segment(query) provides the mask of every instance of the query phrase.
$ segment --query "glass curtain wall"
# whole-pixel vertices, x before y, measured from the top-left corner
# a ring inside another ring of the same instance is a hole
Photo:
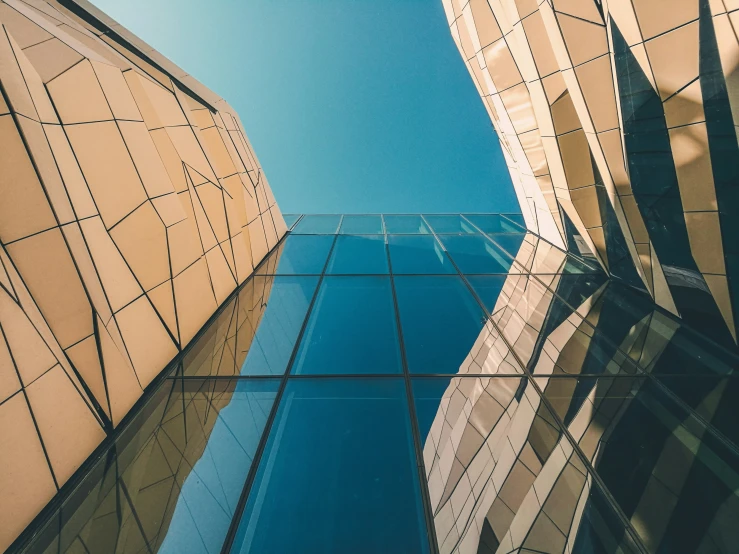
[[[558,553],[737,552],[739,508],[739,388],[733,375],[738,355],[655,305],[646,294],[607,278],[594,261],[562,251],[522,227],[518,214],[287,215],[290,233],[211,320],[110,443],[104,445],[13,547],[27,553],[283,552],[436,553],[554,552]]]

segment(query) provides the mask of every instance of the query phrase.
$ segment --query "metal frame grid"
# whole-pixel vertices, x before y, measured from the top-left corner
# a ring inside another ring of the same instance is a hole
[[[422,215],[422,220],[428,227],[430,234],[449,258],[456,272],[523,371],[519,373],[449,375],[431,374],[413,374],[409,372],[390,253],[385,233],[385,246],[403,368],[402,375],[379,374],[295,375],[291,371],[333,253],[343,220],[341,216],[328,254],[293,348],[284,374],[280,376],[182,376],[182,360],[189,350],[217,320],[219,315],[238,293],[238,290],[225,302],[189,346],[163,373],[170,376],[157,381],[130,415],[129,420],[118,429],[117,435],[125,433],[129,424],[162,387],[166,383],[190,390],[215,390],[241,380],[279,379],[279,387],[255,453],[221,550],[224,554],[232,551],[238,528],[285,389],[290,380],[311,379],[349,379],[402,378],[405,383],[420,485],[428,535],[430,552],[441,552],[434,529],[434,514],[429,495],[424,455],[424,437],[420,437],[411,379],[433,378],[474,379],[481,378],[523,378],[536,393],[597,489],[603,496],[628,535],[628,542],[643,554],[650,551],[600,476],[593,461],[583,450],[541,387],[542,376],[531,371],[530,361],[522,358],[515,345],[510,341],[470,282],[444,246],[442,234],[436,232]],[[717,439],[732,452],[739,455],[739,450],[733,442],[711,424],[709,420],[693,409],[636,360],[634,364],[637,374],[606,375],[610,379],[639,379],[651,382],[683,410],[703,429]],[[21,549],[31,540],[34,529],[38,530],[44,521],[49,521],[62,504],[58,498],[37,519],[15,544],[11,551],[36,551]],[[522,265],[511,262],[518,266],[519,274],[539,284],[554,299],[575,312],[577,308],[537,274],[529,271]],[[68,496],[74,488],[84,487],[85,475],[91,468],[89,462],[81,469],[60,497]],[[589,320],[583,318],[582,323],[590,328],[593,335],[597,335],[627,358],[630,354],[595,327]],[[511,258],[516,258],[462,214],[442,214],[458,215],[478,233],[494,244]],[[112,440],[105,442],[90,460],[100,460],[114,444]],[[656,305],[654,309],[677,322],[682,322]],[[604,377],[597,375],[579,375],[577,379],[598,379]],[[545,378],[570,379],[574,376],[546,375]],[[290,228],[295,229],[304,216],[299,216]],[[270,260],[267,256],[255,273]],[[272,253],[281,248],[284,238]],[[584,264],[588,262],[569,253]]]

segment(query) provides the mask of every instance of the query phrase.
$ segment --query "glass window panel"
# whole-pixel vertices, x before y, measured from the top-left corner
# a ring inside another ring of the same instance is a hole
[[[478,235],[474,236],[446,236],[440,237],[447,251],[461,272],[465,274],[508,273],[512,263],[510,258],[484,236]]]
[[[425,220],[431,227],[436,234],[474,234],[478,232],[466,221],[459,215],[424,215]]]
[[[232,518],[279,386],[279,380],[273,379],[217,381],[192,379],[183,384],[182,380],[167,380],[86,475],[46,526],[34,538],[26,552],[161,552],[205,554],[220,551]]]
[[[472,276],[468,277],[468,281],[475,291],[475,292],[481,300],[488,311],[488,313],[492,313],[505,283],[507,277],[502,275],[497,275],[491,276],[485,275],[483,276]]]
[[[356,374],[402,373],[402,369],[390,277],[334,277],[326,276],[322,283],[299,348],[293,372],[299,374]]]
[[[395,282],[404,342],[409,370],[413,373],[433,373],[452,374],[457,373],[484,326],[486,318],[483,312],[461,279],[455,276],[424,276],[418,277],[402,276],[395,278]]]
[[[300,217],[300,214],[284,214],[283,217],[288,229],[291,229],[293,225],[297,222]]]
[[[327,270],[328,274],[388,274],[388,262],[384,236],[369,236],[337,236],[336,244]]]
[[[497,306],[492,318],[500,327],[503,334],[521,360],[525,362],[532,373],[543,374],[633,374],[639,371],[633,361],[617,348],[617,344],[627,340],[628,327],[622,329],[623,334],[615,342],[584,320],[574,307],[565,303],[537,280],[527,275],[507,277],[513,281],[508,288],[510,297]],[[619,330],[620,326],[608,327],[611,322],[609,318],[598,320],[598,314],[605,313],[597,308],[592,312],[595,316],[594,324],[607,330]],[[588,309],[592,304],[587,304],[582,310]],[[626,344],[633,343],[634,339],[630,339]],[[644,343],[638,340],[640,346]]]
[[[478,544],[485,547],[484,552],[568,552],[567,543],[579,545],[572,551],[608,553],[639,552],[590,474],[537,392],[525,378],[466,378],[448,379],[413,379],[413,391],[420,432],[433,520],[438,543],[444,544],[450,529],[459,529],[459,535],[453,535],[454,544]],[[469,506],[468,510],[455,510],[458,503]],[[479,525],[465,525],[469,520],[478,521]]]
[[[492,240],[500,242],[499,246],[506,251],[506,255],[515,256],[516,262],[535,274],[549,274],[562,272],[567,256],[565,252],[540,239],[536,235],[529,233],[521,235],[512,234],[508,235],[501,234],[489,235]]]
[[[515,344],[514,348],[521,357],[530,357],[529,370],[534,374],[547,373],[577,375],[624,374],[641,373],[634,362],[617,348],[616,344],[606,338],[604,334],[591,328],[590,324],[571,318],[557,326],[547,320],[540,338],[547,340],[539,343],[541,350],[536,350],[533,357],[529,352],[531,346],[526,346],[525,341]],[[554,299],[546,318],[549,320],[551,314],[567,313],[572,311],[558,300]],[[573,319],[577,325],[573,324]]]
[[[681,320],[657,307],[649,296],[633,289],[610,281],[593,309],[593,316],[588,315],[610,341],[620,345],[637,363],[655,375],[670,374],[699,376],[728,375],[734,373],[739,365],[736,354],[717,345],[704,335],[684,326]],[[636,332],[645,337],[639,341],[625,340],[627,336],[635,336]]]
[[[526,237],[526,233],[519,233],[517,234],[496,234],[490,235],[490,238],[504,250],[509,254],[514,257],[518,254],[523,242]]]
[[[456,270],[441,246],[433,236],[397,236],[388,236],[388,245],[392,266],[392,273],[397,274],[457,274]]]
[[[381,216],[377,215],[345,215],[342,221],[340,233],[345,234],[383,234],[382,220]]]
[[[341,220],[341,215],[305,215],[294,229],[292,233],[301,234],[335,234]]]
[[[585,302],[591,299],[595,300],[594,294],[603,286],[607,278],[604,274],[561,274],[553,276],[541,275],[540,278],[564,300],[571,306],[578,307]]]
[[[668,388],[693,410],[707,421],[736,445],[739,445],[739,427],[736,423],[739,419],[739,375],[735,374],[729,377],[705,376],[669,375],[657,374],[656,379]]]
[[[483,232],[486,233],[519,233],[522,231],[521,227],[508,219],[498,214],[476,214],[472,215],[465,215],[466,218]]]
[[[634,536],[625,526],[610,501],[606,497],[601,486],[594,482],[589,490],[583,488],[580,498],[584,504],[581,517],[577,512],[572,520],[572,525],[569,535],[570,539],[574,534],[574,544],[571,552],[584,553],[600,552],[604,554],[635,554],[646,551],[646,548],[637,546]],[[564,469],[557,479],[554,492],[546,502],[550,506],[546,514],[557,514],[557,503],[565,502],[572,493],[569,478],[572,474],[572,467],[581,468],[580,461],[575,457],[571,457]],[[589,481],[592,480],[592,472],[585,471]]]
[[[266,275],[271,275],[275,274],[277,266],[279,262],[287,240],[292,235],[287,235],[262,261],[255,269],[254,274],[259,275],[261,274]]]
[[[301,379],[288,382],[270,435],[235,539],[233,553],[360,552],[424,553],[429,550],[422,506],[405,388],[402,379]]]
[[[255,287],[271,285],[271,289],[264,296],[265,309],[257,314],[251,324],[256,331],[241,369],[241,375],[282,375],[285,371],[317,285],[318,277],[275,277],[272,283],[263,277],[254,277]]]
[[[737,532],[735,522],[739,520],[739,502],[726,500],[735,497],[739,475],[739,458],[734,447],[730,447],[669,397],[652,379],[636,378],[582,378],[537,378],[537,382],[569,429],[585,455],[592,463],[616,502],[628,518],[639,523],[634,527],[653,552],[701,552],[710,544],[709,551],[728,552],[734,548],[715,548],[717,536],[724,545],[736,544]]]
[[[526,225],[525,220],[522,214],[500,214],[502,215],[506,218],[510,220],[524,228],[526,228]]]
[[[502,414],[504,408],[508,407],[522,383],[522,379],[514,377],[478,378],[466,377],[460,378],[438,377],[414,377],[412,381],[412,388],[421,444],[426,449],[426,444],[434,440],[429,434],[436,419],[437,423],[443,423],[445,416],[442,402],[452,408],[449,421],[461,416],[463,412],[455,412],[458,408],[463,407],[469,400],[469,407],[476,406],[477,413],[470,419],[479,423],[487,419],[487,424],[479,425],[481,432],[493,425]],[[491,399],[478,397],[480,393],[491,395],[495,402],[491,402]],[[445,400],[451,400],[448,405]]]
[[[564,270],[564,273],[575,274],[585,274],[602,273],[602,270],[595,261],[588,261],[582,260],[569,254]]]
[[[383,215],[384,219],[386,231],[389,234],[393,233],[402,234],[427,234],[430,232],[427,226],[419,215]]]
[[[254,336],[250,325],[249,318],[240,317],[238,297],[233,299],[226,305],[218,316],[187,350],[181,363],[170,375],[179,374],[180,369],[184,375],[204,377],[216,375],[225,376],[233,376],[239,372],[242,360],[237,364],[234,350],[247,348],[245,343],[237,347],[234,340],[227,340],[227,336],[234,336],[233,329],[237,329],[236,334],[237,340],[242,339],[245,335]],[[250,281],[244,285],[240,295],[246,291],[253,297],[255,293],[254,281]],[[261,304],[256,310],[260,312]]]
[[[321,274],[325,265],[334,240],[333,236],[324,236],[294,235],[290,234],[271,259],[257,270],[256,274],[266,274],[270,272],[280,275],[311,274]]]

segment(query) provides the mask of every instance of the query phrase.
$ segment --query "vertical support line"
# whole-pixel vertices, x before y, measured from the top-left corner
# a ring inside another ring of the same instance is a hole
[[[549,411],[551,416],[557,424],[562,434],[574,449],[574,453],[579,457],[590,475],[600,489],[603,496],[612,509],[617,518],[621,521],[625,531],[642,554],[649,554],[649,551],[632,525],[630,520],[622,510],[589,459],[581,450],[579,444],[570,433],[568,429],[536,382],[531,372],[500,329],[467,279],[449,254],[450,260],[461,278],[490,321],[493,325],[501,338],[524,372],[523,376],[537,393],[542,403]],[[472,224],[481,234],[494,244],[497,244],[476,226]],[[528,277],[533,277],[528,268],[521,266]]]
[[[304,215],[305,214],[298,214],[298,217],[294,222],[288,229],[288,232],[291,232],[300,222],[303,219]]]
[[[316,287],[293,348],[288,363],[282,376],[281,381],[255,453],[240,496],[232,517],[230,525],[222,546],[221,554],[227,554],[232,551],[237,532],[246,507],[247,501],[255,480],[266,446],[269,437],[285,390],[287,385],[294,362],[315,303],[320,291],[323,280],[332,257],[339,230],[343,221],[342,215],[339,225],[333,234],[334,238],[321,274],[317,282]]]
[[[422,441],[418,425],[410,375],[408,366],[397,297],[387,235],[385,232],[384,237],[395,316],[406,392],[409,416],[410,420],[417,465],[417,472],[426,525],[427,538],[429,543],[430,553],[438,554],[439,550],[434,522],[433,508],[431,504],[423,455]]]

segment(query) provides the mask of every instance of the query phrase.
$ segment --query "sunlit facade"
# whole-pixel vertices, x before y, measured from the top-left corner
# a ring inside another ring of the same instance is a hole
[[[83,0],[3,0],[0,8],[0,550],[15,554],[392,553],[450,554],[739,553],[739,384],[732,281],[734,187],[739,185],[733,70],[739,51],[733,27],[739,8],[728,0],[541,0],[442,0],[450,28],[499,135],[522,214],[281,214],[236,113],[219,97]]]
[[[451,32],[497,132],[528,229],[559,246],[593,253],[606,271],[648,291],[659,305],[697,326],[710,326],[720,341],[736,343],[737,277],[736,223],[739,204],[736,191],[739,181],[737,126],[739,122],[739,38],[739,4],[734,0],[442,0]]]
[[[18,552],[437,552],[441,553],[542,552],[736,552],[737,407],[736,354],[691,329],[641,291],[608,278],[595,261],[568,253],[524,229],[521,215],[463,215],[284,216],[292,230],[165,371],[167,377],[151,389],[131,419],[74,478],[70,487],[34,521],[14,546]]]
[[[106,437],[111,435],[162,369],[191,340],[210,317],[286,232],[285,224],[236,113],[224,101],[87,3],[0,1],[0,515],[0,550],[4,550],[56,494]]]

